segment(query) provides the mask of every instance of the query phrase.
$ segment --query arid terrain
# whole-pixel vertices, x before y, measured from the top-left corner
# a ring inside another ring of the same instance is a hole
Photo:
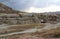
[[[0,4],[0,39],[53,39],[51,38],[56,39],[60,39],[60,13],[59,15],[60,12],[53,12],[39,13],[30,13],[18,11],[11,8],[1,3]]]
[[[42,38],[42,39],[49,38],[49,39],[55,38],[55,39],[60,38],[60,24],[55,24],[53,25],[53,24],[48,24],[48,25],[47,24],[43,24],[41,25],[41,24],[40,25],[37,25],[37,24],[19,25],[19,26],[15,26],[13,27],[12,25],[11,27],[5,29],[1,29],[1,31],[0,31],[0,37],[1,39],[41,39]],[[33,26],[32,28],[31,26]],[[36,26],[35,25],[36,25]],[[23,27],[22,27],[23,26]],[[25,26],[25,27],[24,27]],[[34,26],[35,26],[35,27]],[[21,29],[22,28],[22,29]]]

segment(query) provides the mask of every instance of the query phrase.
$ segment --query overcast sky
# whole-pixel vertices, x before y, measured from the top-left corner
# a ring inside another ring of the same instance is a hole
[[[17,10],[26,10],[27,9],[28,10],[28,9],[36,9],[37,12],[38,10],[45,9],[48,7],[48,8],[50,7],[51,9],[53,6],[54,8],[60,7],[60,0],[0,0],[0,2],[3,2],[5,4],[13,8],[13,9],[17,9]],[[58,11],[58,9],[57,10]],[[45,10],[45,11],[47,11]],[[50,6],[51,6],[51,7]],[[60,9],[59,10],[60,10]]]

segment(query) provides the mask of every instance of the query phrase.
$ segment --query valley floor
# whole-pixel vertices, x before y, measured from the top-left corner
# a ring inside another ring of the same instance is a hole
[[[6,26],[0,27],[0,39],[41,39],[50,38],[48,39],[53,38],[60,38],[60,23],[56,24],[44,23],[46,24],[42,23],[37,24],[39,23],[34,23],[32,24],[26,24],[14,25],[8,25],[10,26],[7,25],[9,27],[3,28],[3,27],[7,26],[5,25]]]

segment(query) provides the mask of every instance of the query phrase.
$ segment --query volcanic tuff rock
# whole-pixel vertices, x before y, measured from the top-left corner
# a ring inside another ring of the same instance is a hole
[[[24,24],[37,23],[56,23],[60,22],[60,16],[57,14],[49,14],[51,13],[47,14],[48,13],[44,14],[46,13],[42,14],[37,13],[39,14],[33,13],[27,13],[18,11],[11,8],[7,6],[2,3],[0,3],[0,24]]]
[[[25,24],[38,23],[59,23],[60,21],[60,16],[56,14],[57,15],[47,15],[49,14],[46,15],[42,14],[44,15],[38,14],[40,15],[34,14],[30,14],[26,13],[28,14],[23,13],[13,14],[9,14],[3,13],[5,14],[0,14],[0,24]]]

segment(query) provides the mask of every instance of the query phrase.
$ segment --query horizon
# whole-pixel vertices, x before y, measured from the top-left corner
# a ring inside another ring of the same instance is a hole
[[[60,11],[60,0],[8,0],[10,1],[6,0],[0,0],[0,2],[1,2],[8,6],[13,8],[13,9],[26,12],[35,13],[40,13],[47,12],[51,12]]]

